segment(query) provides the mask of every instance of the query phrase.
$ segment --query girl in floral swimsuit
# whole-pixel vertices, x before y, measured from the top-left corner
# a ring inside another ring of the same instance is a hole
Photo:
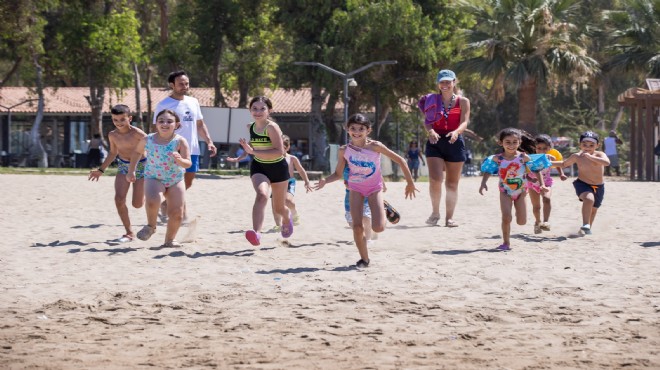
[[[156,116],[156,124],[157,132],[149,135],[140,141],[131,159],[127,180],[133,183],[136,179],[136,165],[146,149],[147,159],[145,170],[145,189],[147,224],[137,233],[137,237],[142,240],[147,240],[156,232],[158,210],[163,195],[168,204],[168,219],[164,247],[180,247],[175,238],[183,218],[183,209],[185,201],[185,188],[184,177],[185,169],[192,165],[188,143],[184,138],[174,132],[180,125],[179,117],[172,110],[163,110]]]
[[[500,191],[500,206],[502,214],[502,224],[503,243],[496,249],[505,251],[510,249],[510,242],[511,224],[513,217],[511,208],[515,207],[517,224],[522,225],[526,224],[526,205],[525,196],[527,192],[526,186],[527,178],[527,163],[531,161],[530,156],[518,148],[525,147],[525,151],[532,152],[534,147],[534,140],[529,134],[514,128],[506,128],[499,133],[499,143],[504,149],[502,153],[493,156],[491,163],[495,162],[495,172],[490,172],[482,167],[483,177],[479,192],[483,196],[483,191],[488,189],[486,183],[491,174],[496,174],[499,178],[498,187]],[[541,192],[547,190],[545,184],[541,184]],[[538,179],[543,177],[537,173]]]

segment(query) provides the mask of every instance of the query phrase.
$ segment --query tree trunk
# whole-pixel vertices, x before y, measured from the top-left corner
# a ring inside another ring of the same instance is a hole
[[[147,122],[145,126],[145,133],[150,133],[152,125],[152,117],[153,113],[152,110],[151,83],[153,71],[152,67],[148,65],[146,75],[146,80],[147,114]]]
[[[222,45],[216,45],[212,63],[212,76],[214,91],[214,107],[227,107],[227,103],[222,93],[221,88],[219,77],[220,71],[220,64]]]
[[[247,108],[248,100],[249,84],[246,78],[245,79],[242,75],[238,75],[238,82],[239,98],[238,107],[241,108]]]
[[[529,76],[518,89],[519,109],[519,114],[518,127],[533,135],[537,134],[536,120],[537,100],[537,80]]]
[[[598,83],[598,93],[597,114],[598,120],[597,124],[597,128],[602,131],[605,130],[605,86],[604,88],[605,82],[601,78]]]
[[[91,128],[91,135],[99,134],[104,142],[105,146],[105,140],[103,140],[102,119],[102,109],[104,101],[105,93],[105,86],[96,86],[95,87],[96,83],[91,83],[94,81],[90,81],[90,96],[86,96],[91,109],[91,120],[90,124]]]
[[[160,36],[159,40],[161,49],[166,49],[169,38],[169,15],[168,0],[157,0],[160,12]],[[177,68],[178,70],[176,61],[171,56],[169,59],[170,66],[170,70],[174,72]]]
[[[3,87],[8,80],[13,76],[18,69],[21,64],[22,60],[22,57],[18,57],[14,62],[11,69],[7,72],[0,82],[0,87]]]
[[[327,146],[327,137],[322,112],[323,103],[326,97],[321,91],[321,87],[317,84],[313,82],[311,89],[312,98],[311,105],[310,128],[311,141],[309,144],[311,149],[312,167],[315,170],[324,170],[329,168],[329,159],[324,157],[325,150]]]
[[[135,86],[135,95],[136,111],[135,118],[138,127],[144,130],[143,120],[142,119],[141,96],[141,81],[138,69],[137,63],[133,62],[133,67]]]
[[[342,132],[341,128],[336,125],[335,121],[336,105],[338,101],[340,96],[338,92],[328,93],[328,100],[325,111],[323,113],[323,119],[327,134],[327,138],[329,142],[334,143],[343,144],[343,139],[344,138],[340,137]],[[343,121],[343,115],[342,118]]]
[[[48,158],[41,141],[40,127],[43,120],[44,112],[44,107],[43,78],[43,71],[41,66],[38,61],[36,55],[34,58],[34,62],[36,70],[36,86],[38,97],[38,104],[36,117],[30,133],[31,138],[30,157],[37,160],[37,166],[40,168],[48,168]]]

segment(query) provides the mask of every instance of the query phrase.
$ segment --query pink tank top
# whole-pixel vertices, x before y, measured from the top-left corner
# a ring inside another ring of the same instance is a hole
[[[348,180],[347,183],[349,190],[356,191],[366,197],[375,192],[382,190],[382,180],[380,162],[381,154],[377,152],[362,148],[355,147],[349,144],[346,147],[344,154],[349,170]]]

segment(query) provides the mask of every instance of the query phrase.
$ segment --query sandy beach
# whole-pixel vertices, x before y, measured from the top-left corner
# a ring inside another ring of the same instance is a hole
[[[334,182],[321,191],[305,194],[299,181],[296,202],[302,219],[287,247],[278,240],[279,234],[264,234],[261,247],[253,248],[243,236],[250,226],[254,193],[248,177],[200,176],[186,195],[191,216],[196,217],[196,230],[182,249],[162,249],[165,228],[161,225],[151,240],[119,244],[113,241],[124,233],[114,205],[113,177],[102,177],[98,183],[88,182],[86,176],[28,175],[0,175],[2,194],[0,218],[0,369],[168,369],[191,368],[244,369],[625,369],[660,368],[660,183],[607,181],[605,198],[590,236],[579,236],[580,206],[570,180],[554,185],[551,231],[534,235],[530,203],[527,226],[512,225],[512,251],[492,252],[501,242],[499,201],[495,179],[491,179],[486,196],[478,195],[480,177],[462,178],[456,217],[459,228],[431,227],[424,224],[431,210],[427,183],[418,183],[418,198],[404,200],[404,182],[390,182],[385,197],[401,214],[401,223],[389,226],[370,247],[371,267],[359,271],[353,266],[359,257],[343,215],[343,184]],[[144,209],[129,209],[136,233],[146,221]],[[191,230],[183,227],[177,239],[184,239]],[[268,214],[266,230],[274,224]]]

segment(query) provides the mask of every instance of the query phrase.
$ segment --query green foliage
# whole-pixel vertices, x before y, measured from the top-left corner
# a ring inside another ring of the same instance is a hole
[[[60,9],[60,16],[53,26],[55,30],[55,46],[50,54],[51,59],[56,59],[62,67],[62,73],[70,73],[79,84],[92,83],[97,85],[124,88],[132,85],[132,63],[141,61],[143,57],[140,37],[138,33],[139,25],[134,11],[128,8],[122,3],[117,4],[118,8],[107,9],[100,3],[94,3],[70,1]]]

